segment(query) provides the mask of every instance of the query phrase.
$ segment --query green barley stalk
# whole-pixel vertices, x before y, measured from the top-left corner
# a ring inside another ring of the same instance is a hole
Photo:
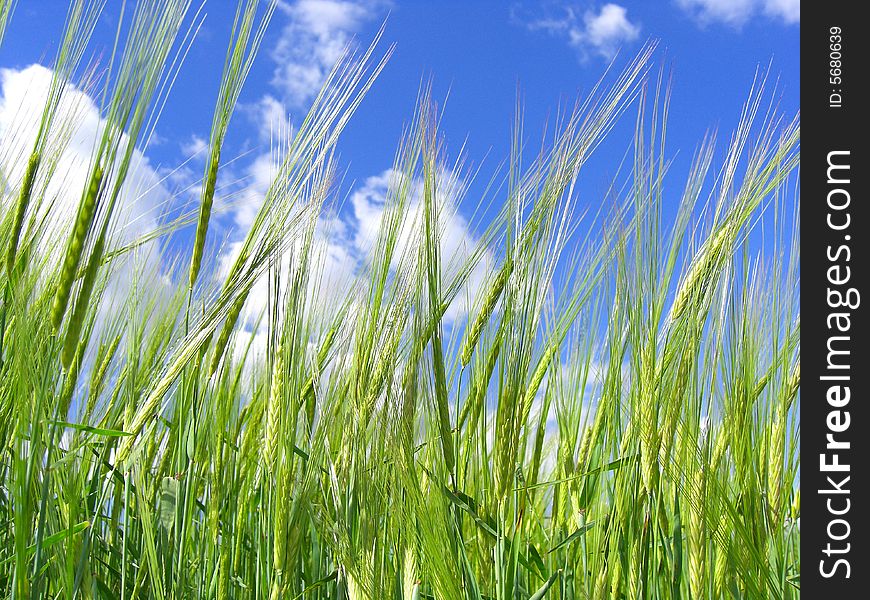
[[[123,336],[119,333],[112,340],[102,353],[102,356],[97,364],[96,368],[93,372],[89,386],[89,392],[87,401],[83,416],[87,419],[92,413],[97,399],[105,384],[107,375],[111,364]]]
[[[314,375],[310,375],[306,380],[303,386],[301,394],[302,402],[304,407],[309,428],[313,428],[315,405],[315,389],[314,384],[315,380]],[[338,332],[339,326],[338,321],[329,328],[321,341],[317,356],[317,368],[318,372],[322,371],[325,366]],[[344,315],[344,310],[339,311],[339,315]]]
[[[430,146],[425,157],[423,203],[424,201],[424,247],[427,270],[429,305],[432,315],[438,315],[441,307],[440,257],[437,225],[440,208],[436,202],[436,161],[435,140],[430,138],[429,142]],[[435,387],[435,401],[441,445],[446,469],[455,483],[456,469],[455,447],[448,403],[448,395],[440,326],[437,325],[432,337],[432,362]]]
[[[726,538],[724,543],[717,542],[715,553],[714,578],[714,589],[718,597],[725,597],[726,593],[728,570],[729,572],[728,553],[728,541],[730,537],[725,529],[728,524],[728,519],[724,514],[720,519],[718,526],[720,531],[720,534]]]

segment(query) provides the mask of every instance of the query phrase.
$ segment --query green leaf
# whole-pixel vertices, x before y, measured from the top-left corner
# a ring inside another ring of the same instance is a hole
[[[96,586],[96,588],[99,593],[100,597],[106,600],[111,600],[117,597],[112,591],[99,577],[95,577],[94,579]]]
[[[474,507],[455,494],[447,487],[443,485],[441,485],[442,489],[447,497],[452,503],[465,512],[470,515],[475,522],[481,529],[494,538],[498,537],[495,523],[488,522],[478,515]]]
[[[109,437],[123,437],[130,436],[133,434],[121,430],[117,430],[94,427],[87,425],[62,421],[50,421],[50,424],[61,427],[73,429],[94,435]]]
[[[177,503],[179,488],[179,481],[172,477],[164,477],[161,483],[159,502],[159,510],[158,515],[161,525],[168,531],[172,530],[175,520],[175,514]]]
[[[327,583],[331,581],[336,579],[338,575],[338,571],[334,569],[330,574],[306,587],[301,593],[294,597],[294,600],[299,600],[306,594],[325,585]]]
[[[519,486],[513,489],[513,491],[521,491],[534,489],[553,485],[583,478],[603,472],[614,471],[619,469],[627,462],[639,458],[640,454],[635,454],[623,457],[607,463],[603,466],[592,469],[582,473],[563,478],[549,480],[531,485]]]
[[[528,600],[542,600],[550,588],[555,582],[558,578],[562,572],[561,568],[552,574],[547,580]]]
[[[90,525],[90,521],[83,521],[73,526],[71,529],[66,529],[46,537],[42,540],[41,547],[43,550],[60,542],[87,529]],[[25,557],[29,557],[35,553],[37,545],[33,543],[24,550]],[[16,554],[12,554],[3,561],[0,565],[4,565],[10,562],[16,558]]]
[[[546,580],[546,568],[534,544],[529,542],[527,552],[529,563],[537,569],[538,573],[542,580]]]
[[[549,550],[548,554],[553,552],[577,540],[584,535],[591,528],[595,525],[595,521],[586,524],[579,528],[557,545]]]

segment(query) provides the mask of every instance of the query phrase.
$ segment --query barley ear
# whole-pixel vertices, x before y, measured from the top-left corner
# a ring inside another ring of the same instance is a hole
[[[500,353],[502,338],[502,329],[500,328],[497,333],[485,363],[482,374],[474,378],[469,396],[462,408],[458,421],[457,430],[461,431],[469,417],[474,422],[485,397],[487,389]]]
[[[689,556],[689,585],[693,598],[704,598],[706,567],[706,534],[705,523],[706,471],[704,467],[698,467],[694,473],[689,475],[690,479],[688,483],[690,497],[689,510],[689,517],[687,521]]]
[[[284,364],[282,347],[279,343],[274,364],[266,414],[266,423],[264,431],[263,452],[264,470],[269,474],[273,474],[276,460],[281,416],[283,412],[284,380]]]
[[[785,430],[786,419],[783,411],[777,410],[770,427],[770,435],[767,460],[768,469],[767,478],[767,499],[771,514],[771,519],[773,523],[779,522],[782,499],[785,440],[786,434]]]
[[[510,262],[505,262],[489,290],[481,308],[474,320],[469,327],[460,351],[460,357],[462,366],[466,366],[470,361],[471,356],[476,346],[484,327],[488,321],[503,290],[508,277],[510,273]]]
[[[219,553],[220,557],[219,566],[218,581],[217,600],[226,600],[230,597],[228,591],[230,580],[230,551],[227,543],[221,543]]]
[[[724,252],[733,243],[737,233],[737,223],[731,222],[721,226],[719,230],[709,237],[696,254],[677,292],[668,317],[668,322],[673,323],[691,306],[701,300],[711,281],[718,271]]]
[[[38,152],[33,152],[30,157],[21,187],[15,210],[6,258],[6,263],[7,273],[11,276],[15,261],[18,244],[25,216],[30,200],[34,183],[40,160],[40,156]]]
[[[206,180],[200,208],[189,274],[188,288],[193,288],[200,269],[208,228],[212,208],[220,157],[220,147],[216,147],[212,153],[210,165]]]
[[[97,199],[104,173],[102,167],[98,165],[93,170],[86,194],[80,206],[74,226],[67,247],[60,278],[52,306],[51,317],[52,326],[57,331],[60,327],[61,322],[66,311],[72,286],[76,277],[84,246],[85,239],[91,227],[96,209]]]
[[[250,288],[248,286],[239,296],[231,307],[213,349],[212,359],[210,363],[209,372],[210,377],[216,372],[227,346],[231,335],[235,327],[236,323],[243,308]]]
[[[289,468],[289,463],[285,461],[278,469],[278,475],[276,505],[274,526],[273,567],[277,574],[279,580],[283,573],[287,550],[288,520],[291,480]]]
[[[801,375],[800,374],[800,361],[795,363],[786,385],[785,404],[786,410],[789,410],[800,388]]]
[[[551,342],[541,358],[532,376],[523,401],[523,424],[527,420],[536,395],[540,387],[559,346],[555,343]]]
[[[64,368],[68,368],[80,339],[82,329],[93,291],[102,257],[104,241],[104,237],[100,236],[96,242],[81,283],[79,292],[75,302],[65,337],[61,357]]]

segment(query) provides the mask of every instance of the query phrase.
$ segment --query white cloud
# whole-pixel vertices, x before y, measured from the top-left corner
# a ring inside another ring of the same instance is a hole
[[[204,155],[208,147],[208,142],[204,139],[194,134],[186,141],[180,144],[180,150],[184,156],[190,158],[195,157],[199,159],[205,159]]]
[[[53,211],[49,224],[65,232],[76,210],[88,176],[90,162],[101,132],[105,126],[98,107],[85,91],[68,84],[65,89],[55,122],[54,133],[68,127],[68,140],[65,144],[63,137],[50,138],[47,147],[48,152],[56,153],[57,164],[50,180],[45,183],[45,209]],[[27,161],[22,159],[30,154],[36,137],[42,112],[52,78],[51,69],[35,64],[22,69],[0,69],[0,173],[15,186],[21,178]],[[145,155],[135,149],[115,215],[123,239],[130,240],[154,228],[162,210],[171,197]]]
[[[605,4],[597,14],[591,11],[584,14],[584,30],[577,32],[572,31],[572,46],[591,45],[602,57],[611,58],[623,43],[632,41],[638,38],[640,31],[640,26],[629,21],[627,17],[627,11],[624,7],[614,4]]]
[[[272,82],[281,93],[284,101],[291,108],[304,108],[317,94],[333,65],[337,61],[355,33],[379,14],[379,9],[386,3],[378,0],[298,0],[291,3],[283,3],[278,6],[288,19],[278,42],[272,51],[272,57],[277,64]]]
[[[106,123],[93,99],[84,91],[68,83],[65,88],[42,163],[46,167],[51,160],[56,161],[51,177],[46,181],[47,167],[41,170],[37,180],[37,191],[29,210],[48,216],[37,243],[46,252],[51,252],[59,261],[62,242],[68,235],[83,190],[87,184],[91,159],[100,134]],[[22,69],[0,69],[0,180],[8,180],[12,189],[17,187],[23,175],[24,166],[33,147],[52,77],[52,70],[35,64]],[[114,215],[114,233],[119,242],[129,242],[154,229],[165,207],[172,197],[145,155],[135,149]],[[150,242],[141,246],[120,264],[116,264],[100,309],[104,316],[121,305],[130,295],[133,281],[150,277],[149,292],[156,299],[166,299],[171,288],[169,281],[162,277],[163,265],[159,244]],[[13,195],[0,192],[0,209],[6,209]],[[57,132],[66,129],[67,135],[58,136]]]
[[[277,138],[289,138],[292,127],[289,112],[284,103],[270,94],[265,94],[256,104],[245,107],[257,125],[260,142],[268,143]]]
[[[703,23],[718,21],[734,25],[739,25],[745,22],[755,9],[756,0],[677,0],[679,6],[691,14],[698,20]]]
[[[764,0],[764,12],[770,16],[780,18],[788,24],[800,23],[800,0]]]
[[[245,187],[236,195],[237,199],[233,202],[235,209],[233,215],[236,226],[243,232],[247,232],[253,223],[266,195],[268,188],[279,171],[280,167],[275,156],[270,153],[265,153],[257,156],[246,168]]]
[[[634,41],[639,37],[641,29],[640,25],[630,20],[626,7],[613,3],[607,3],[598,10],[587,9],[581,17],[575,9],[566,6],[562,18],[548,18],[529,21],[528,28],[535,30],[543,30],[567,39],[569,45],[579,51],[584,59],[591,53],[608,60],[614,57],[620,47]]]
[[[36,247],[50,261],[59,261],[89,175],[91,158],[106,123],[88,92],[67,83],[45,149],[29,211],[42,226],[36,233]],[[0,69],[0,212],[7,211],[23,176],[23,171],[33,147],[52,78],[52,70],[37,64],[21,69]],[[90,299],[95,305],[95,324],[91,340],[97,340],[111,323],[119,323],[133,307],[142,306],[130,300],[139,298],[156,306],[155,315],[168,304],[176,287],[170,279],[159,242],[152,241],[142,244],[111,264],[109,278],[101,294]],[[155,229],[166,205],[172,198],[159,175],[139,150],[134,150],[113,218],[112,238],[119,245],[134,240]],[[86,386],[87,376],[83,375],[71,404],[72,414],[79,410],[81,386]],[[91,343],[91,351],[84,357],[83,374],[93,367],[95,344]]]
[[[704,25],[715,22],[719,22],[736,27],[740,27],[750,20],[760,15],[781,20],[787,24],[800,23],[800,0],[677,0],[677,4]]]

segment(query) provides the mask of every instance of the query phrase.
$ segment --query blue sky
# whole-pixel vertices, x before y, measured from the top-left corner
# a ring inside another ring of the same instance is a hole
[[[389,168],[403,127],[411,118],[421,81],[432,78],[436,100],[448,98],[441,129],[452,159],[465,143],[466,163],[471,169],[483,164],[481,179],[486,182],[498,163],[508,156],[518,90],[524,110],[527,140],[537,140],[544,123],[594,84],[618,49],[617,64],[622,64],[650,38],[660,43],[654,60],[672,70],[673,84],[668,148],[675,160],[671,182],[675,194],[681,191],[681,176],[701,138],[711,128],[718,129],[724,142],[736,121],[757,69],[771,63],[784,113],[791,115],[799,109],[799,0],[685,0],[600,2],[555,0],[542,2],[355,0],[281,0],[232,122],[224,157],[242,156],[228,169],[237,180],[251,184],[250,203],[256,206],[258,189],[257,161],[267,158],[269,127],[284,119],[298,123],[339,49],[354,39],[365,45],[386,20],[383,48],[395,42],[395,53],[343,136],[339,146],[343,182],[341,195],[351,199],[349,211],[377,192],[385,171]],[[235,3],[227,0],[205,2],[206,21],[183,66],[156,131],[158,138],[145,152],[143,164],[161,177],[185,161],[208,134]],[[0,137],[3,133],[3,108],[9,111],[14,76],[36,62],[49,67],[61,35],[67,2],[60,0],[19,0],[0,52],[0,93]],[[586,202],[594,202],[606,188],[630,142],[633,116],[629,114],[584,176]],[[122,2],[108,0],[88,55],[109,54]],[[160,185],[172,196],[201,176],[202,164],[198,156]],[[244,226],[251,211],[222,216],[227,233]],[[474,183],[459,213],[469,213],[476,201]],[[343,218],[352,230],[364,218],[361,213]],[[476,235],[460,218],[457,236]]]

